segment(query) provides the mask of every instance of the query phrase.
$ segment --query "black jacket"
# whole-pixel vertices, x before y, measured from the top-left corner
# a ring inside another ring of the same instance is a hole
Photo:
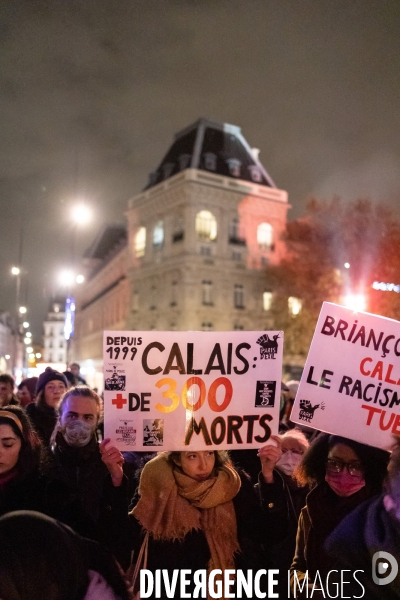
[[[50,443],[50,439],[57,421],[57,411],[53,408],[45,404],[43,405],[39,405],[32,403],[27,406],[25,410],[33,424],[35,429],[42,441],[45,447],[49,447]]]

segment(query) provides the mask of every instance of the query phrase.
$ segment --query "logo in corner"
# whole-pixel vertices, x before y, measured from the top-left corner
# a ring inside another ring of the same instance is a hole
[[[398,565],[397,561],[393,555],[384,551],[377,551],[372,558],[372,578],[374,583],[381,586],[386,585],[394,581],[398,573]]]
[[[301,399],[300,402],[299,420],[302,420],[310,423],[314,416],[314,412],[320,407],[323,411],[325,408],[325,404],[323,402],[314,406],[313,407],[310,401],[305,399]]]

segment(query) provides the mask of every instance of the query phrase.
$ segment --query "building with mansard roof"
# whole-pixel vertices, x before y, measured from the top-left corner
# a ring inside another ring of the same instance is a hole
[[[263,329],[269,326],[268,310],[272,292],[265,283],[264,266],[279,263],[286,251],[280,236],[285,228],[288,205],[286,192],[277,188],[258,158],[258,151],[252,149],[243,136],[239,127],[201,119],[179,133],[157,169],[150,176],[149,183],[143,192],[130,200],[127,213],[129,241],[129,274],[131,301],[127,324],[129,329],[186,330],[204,330]]]
[[[278,189],[258,158],[258,151],[251,148],[237,126],[201,119],[175,135],[174,141],[143,191],[129,200],[127,214],[128,228],[110,231],[106,228],[95,241],[85,256],[87,282],[77,292],[75,335],[72,346],[72,359],[79,361],[86,378],[100,388],[99,373],[101,363],[103,329],[156,330],[244,330],[267,329],[273,327],[269,317],[272,290],[267,287],[264,268],[268,264],[277,264],[285,254],[285,246],[281,239],[289,206],[286,192]],[[94,379],[89,376],[92,371],[97,373]]]

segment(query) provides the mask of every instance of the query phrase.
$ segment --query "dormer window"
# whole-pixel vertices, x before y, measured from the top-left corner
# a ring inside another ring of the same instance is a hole
[[[255,165],[249,165],[248,168],[250,172],[250,176],[252,180],[253,181],[259,183],[263,182],[262,181],[262,175],[259,167]]]
[[[203,154],[204,159],[204,163],[205,169],[212,171],[216,171],[217,161],[217,157],[215,153],[209,152],[207,152]]]
[[[153,233],[153,246],[157,247],[161,247],[163,245],[164,237],[164,225],[162,220],[161,220],[159,221],[158,221],[154,228]]]
[[[227,164],[229,169],[230,175],[234,177],[240,177],[241,171],[241,161],[235,158],[229,158],[225,160]]]
[[[153,171],[155,172],[150,173],[149,178],[149,186],[152,186],[156,184],[158,176],[158,171]]]
[[[190,162],[191,156],[190,154],[184,153],[185,154],[181,154],[178,159],[179,163],[179,168],[181,171],[188,168],[190,166]]]
[[[257,241],[258,245],[261,250],[268,250],[272,248],[273,242],[273,227],[268,223],[264,222],[259,224],[257,230]]]
[[[172,173],[174,167],[174,163],[166,163],[162,166],[163,174],[163,178],[164,180],[170,177]]]
[[[210,241],[214,241],[217,236],[217,223],[216,219],[212,213],[205,210],[203,210],[196,214],[196,222],[195,226],[198,239],[203,241],[207,240]]]

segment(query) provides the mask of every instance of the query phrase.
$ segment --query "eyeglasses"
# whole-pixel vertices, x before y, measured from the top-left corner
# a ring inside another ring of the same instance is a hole
[[[327,470],[333,473],[341,473],[345,467],[350,475],[354,477],[362,477],[364,474],[362,466],[359,462],[347,462],[337,459],[327,459],[326,466]]]

